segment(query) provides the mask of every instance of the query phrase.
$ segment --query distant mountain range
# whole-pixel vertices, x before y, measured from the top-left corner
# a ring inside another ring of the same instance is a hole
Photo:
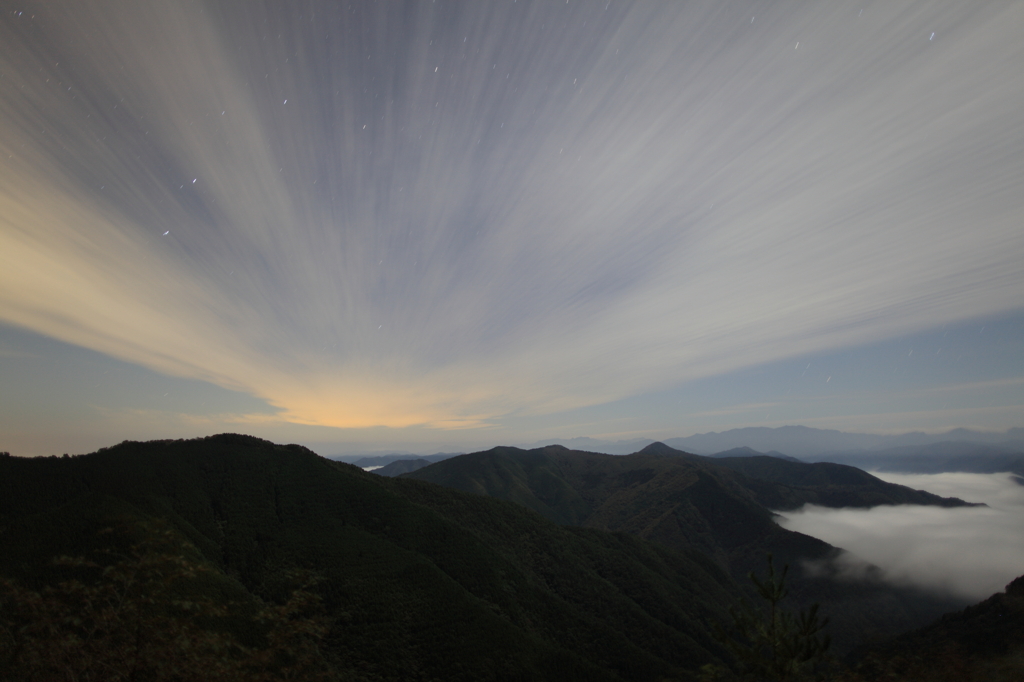
[[[623,455],[635,453],[654,442],[654,439],[644,438],[614,441],[587,437],[576,437],[572,438],[554,438],[537,441],[531,443],[519,444],[514,446],[525,450],[529,450],[552,445],[559,445],[575,451],[592,452],[616,455]]]
[[[397,461],[412,461],[417,460],[432,463],[465,453],[438,453],[430,455],[419,455],[404,453],[393,453],[385,455],[355,455],[346,456],[340,455],[328,457],[332,460],[352,464],[361,468],[382,467]]]
[[[426,458],[420,458],[418,459],[406,459],[393,461],[386,465],[370,470],[375,474],[388,477],[398,476],[402,474],[409,473],[432,464],[433,462]]]
[[[921,446],[906,446],[869,451],[834,452],[808,457],[806,461],[826,461],[846,464],[863,469],[886,472],[932,474],[946,472],[991,473],[1010,472],[1024,478],[1024,447],[1016,444],[994,445],[972,442],[940,442]]]
[[[830,461],[883,470],[900,471],[911,469],[888,469],[894,457],[916,454],[937,454],[930,463],[915,462],[913,472],[933,473],[941,469],[942,461],[951,461],[951,453],[955,450],[958,456],[1024,454],[1024,428],[1012,428],[1004,432],[986,432],[967,429],[956,429],[937,434],[914,432],[897,435],[862,434],[797,426],[776,427],[750,427],[665,439],[664,444],[681,451],[715,457],[762,454],[808,461]],[[646,438],[613,441],[585,437],[548,439],[516,446],[526,451],[556,444],[575,451],[622,455],[638,452],[656,441]],[[384,467],[398,461],[438,462],[464,453],[437,453],[430,455],[391,453],[383,455],[333,455],[329,459],[353,464],[362,468]],[[409,464],[380,472],[386,475],[404,473]],[[860,454],[873,453],[879,457],[858,459]],[[930,446],[939,446],[937,450],[929,450]]]
[[[802,426],[750,427],[666,439],[661,441],[672,448],[701,455],[708,455],[745,447],[761,452],[774,452],[802,459],[838,452],[869,451],[900,447],[923,446],[944,442],[966,442],[1002,446],[1024,452],[1024,428],[1012,428],[1004,432],[988,432],[965,429],[956,429],[936,434],[917,432],[895,435],[867,434],[818,429]],[[520,446],[526,450],[553,444],[562,445],[570,449],[608,454],[631,454],[654,442],[651,438],[614,441],[585,438],[560,439],[556,438]]]
[[[707,456],[714,458],[726,458],[763,456],[779,458],[795,462],[801,462],[802,460],[773,450],[768,452],[760,452],[748,447],[739,447],[728,450],[711,454]]]
[[[699,434],[685,438],[673,438],[665,441],[669,446],[701,454],[708,454],[737,447],[749,447],[761,451],[774,450],[802,459],[832,452],[868,451],[911,446],[923,446],[943,442],[966,442],[988,444],[1002,444],[1008,447],[1019,447],[1024,444],[1024,428],[1013,428],[1001,433],[976,431],[967,429],[954,429],[943,433],[931,434],[915,432],[898,435],[886,435],[851,433],[834,430],[815,429],[802,426],[787,426],[778,428],[754,427],[730,430],[720,433]]]

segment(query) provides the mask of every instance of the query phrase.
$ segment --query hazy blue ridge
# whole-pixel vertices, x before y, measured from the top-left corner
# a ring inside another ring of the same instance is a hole
[[[947,441],[972,442],[990,444],[1011,444],[1024,441],[1024,428],[1013,428],[1003,432],[987,432],[964,429],[955,429],[942,433],[931,434],[920,432],[892,435],[864,434],[812,428],[803,426],[786,426],[777,428],[761,427],[750,427],[695,435],[682,438],[669,438],[663,442],[674,448],[699,454],[710,454],[740,447],[748,447],[761,452],[773,450],[798,458],[807,458],[831,452],[843,452],[913,446],[922,446]]]
[[[392,477],[411,472],[430,465],[432,462],[424,458],[418,459],[397,460],[372,471],[372,473],[383,476]]]
[[[866,469],[897,473],[915,473],[930,474],[946,472],[985,473],[1012,472],[1018,475],[1024,475],[1024,443],[1013,441],[1002,444],[991,444],[972,442],[954,442],[946,441],[922,446],[904,446],[873,451],[831,452],[808,458],[808,461],[826,461],[846,464]]]

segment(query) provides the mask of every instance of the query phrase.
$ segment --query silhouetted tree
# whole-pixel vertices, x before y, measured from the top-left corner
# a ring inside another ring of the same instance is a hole
[[[772,554],[768,554],[768,576],[762,581],[752,572],[748,575],[764,603],[759,610],[743,600],[740,607],[729,609],[733,619],[731,634],[720,624],[715,625],[715,635],[735,657],[741,668],[741,679],[771,682],[794,682],[798,680],[813,679],[815,664],[823,659],[830,645],[830,637],[823,632],[829,618],[819,619],[817,604],[796,614],[783,610],[779,605],[789,592],[784,585],[789,565],[784,566],[780,574],[775,573]],[[721,668],[706,666],[702,670],[703,679],[729,679],[729,674]]]

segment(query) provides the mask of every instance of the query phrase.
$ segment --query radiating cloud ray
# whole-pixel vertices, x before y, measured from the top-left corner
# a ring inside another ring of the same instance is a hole
[[[1023,94],[1013,86],[1024,67],[1019,35],[1024,9],[1003,3],[874,3],[859,15],[842,3],[701,3],[644,5],[571,3],[446,4],[216,3],[193,5],[82,2],[33,15],[4,12],[0,33],[0,319],[150,367],[254,393],[299,423],[349,426],[430,424],[450,428],[479,425],[513,413],[543,413],[603,402],[771,360],[861,343],[941,323],[1020,309],[1024,162]]]

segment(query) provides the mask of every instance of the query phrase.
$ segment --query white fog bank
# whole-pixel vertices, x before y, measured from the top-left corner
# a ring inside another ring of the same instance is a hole
[[[898,474],[871,472],[886,481],[945,496],[958,497],[970,502],[984,502],[989,507],[949,508],[909,505],[876,507],[872,509],[832,509],[808,505],[794,512],[785,512],[780,522],[783,527],[822,539],[880,567],[886,579],[897,584],[910,584],[979,601],[1004,589],[1007,583],[1024,573],[1024,488],[1008,473],[992,474],[950,473],[932,474]],[[858,562],[848,555],[847,560],[852,570]]]

